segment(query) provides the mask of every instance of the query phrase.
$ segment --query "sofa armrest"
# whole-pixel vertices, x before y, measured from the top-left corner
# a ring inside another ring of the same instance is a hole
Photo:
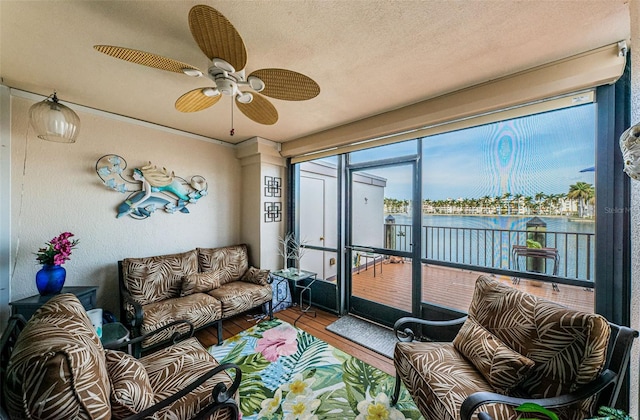
[[[437,327],[445,327],[459,325],[463,324],[466,320],[467,316],[455,319],[443,321],[426,320],[412,317],[404,317],[397,320],[394,326],[394,332],[398,340],[404,342],[409,342],[414,340],[415,334],[411,328],[402,328],[408,324],[415,324],[416,326]]]
[[[239,415],[237,404],[233,397],[239,386],[242,376],[242,372],[238,365],[228,363],[218,366],[210,370],[173,395],[155,404],[147,409],[125,419],[126,420],[136,420],[148,418],[160,410],[170,405],[179,399],[190,393],[205,382],[221,372],[232,369],[236,372],[230,389],[223,383],[216,384],[212,391],[213,398],[212,402],[200,410],[193,419],[209,418],[212,413],[223,408],[228,407],[232,409],[231,419],[237,419]]]
[[[598,376],[598,377],[588,384],[571,393],[554,397],[538,399],[522,398],[518,398],[490,392],[477,392],[467,397],[460,407],[461,416],[461,420],[470,420],[477,409],[482,405],[492,403],[497,403],[504,404],[516,407],[524,403],[534,403],[548,409],[558,408],[574,404],[582,401],[589,397],[599,393],[609,386],[613,385],[618,380],[618,376],[612,371],[607,369]],[[491,419],[487,414],[484,419]]]

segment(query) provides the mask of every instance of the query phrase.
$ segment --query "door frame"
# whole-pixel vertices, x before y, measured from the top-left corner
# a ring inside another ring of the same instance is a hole
[[[404,316],[420,316],[422,283],[421,274],[421,205],[422,201],[420,187],[421,169],[420,160],[421,142],[418,138],[418,154],[398,158],[384,159],[363,163],[351,164],[347,163],[345,170],[345,184],[346,188],[344,212],[345,237],[344,256],[342,260],[344,267],[344,274],[343,281],[345,293],[345,312],[354,314],[388,326],[393,326],[396,320]],[[413,241],[410,252],[394,251],[383,248],[367,247],[367,250],[386,256],[396,256],[409,258],[412,264],[411,293],[411,305],[412,309],[410,313],[405,311],[361,298],[353,296],[352,283],[353,275],[351,267],[351,263],[354,253],[361,247],[352,245],[353,233],[353,193],[352,189],[354,173],[373,169],[395,166],[409,166],[412,170],[412,224],[411,228]]]

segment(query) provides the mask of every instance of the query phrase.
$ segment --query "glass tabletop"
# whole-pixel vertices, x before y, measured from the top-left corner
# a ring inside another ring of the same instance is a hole
[[[272,272],[273,275],[295,281],[301,280],[317,276],[317,273],[303,270],[290,269],[287,271],[279,270]]]
[[[103,324],[102,335],[100,339],[103,345],[109,345],[118,344],[124,342],[129,336],[129,332],[125,326],[119,322],[109,323]]]

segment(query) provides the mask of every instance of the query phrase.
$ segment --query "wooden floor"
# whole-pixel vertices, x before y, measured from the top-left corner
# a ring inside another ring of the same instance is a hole
[[[353,295],[411,312],[411,262],[391,264],[385,261],[384,263],[377,262],[375,273],[372,265],[353,274]],[[466,270],[422,264],[422,301],[437,304],[464,312],[468,310],[472,297],[476,278],[482,273]],[[551,283],[542,283],[521,279],[518,284],[513,284],[512,277],[502,276],[495,276],[495,278],[505,284],[574,309],[589,312],[594,312],[594,292],[590,289],[586,290],[581,287],[560,285],[558,291],[554,290]]]
[[[337,320],[337,316],[318,309],[316,318],[309,315],[302,316],[296,324],[297,327],[341,350],[395,377],[395,370],[392,359],[386,357],[326,330],[325,327]],[[251,315],[243,314],[223,322],[224,338],[229,338],[256,324],[256,322]],[[217,344],[216,328],[214,327],[197,332],[196,336],[205,347]],[[300,313],[296,307],[277,312],[274,316],[293,325],[294,321]]]
[[[410,311],[411,305],[410,291],[411,287],[411,263],[388,264],[378,262],[374,276],[373,266],[361,269],[359,274],[354,273],[353,278],[354,295]],[[466,312],[471,301],[475,281],[480,273],[471,271],[434,266],[422,265],[423,280],[422,300]],[[326,326],[338,319],[336,315],[317,309],[317,317],[305,315],[297,322],[296,326],[337,348],[360,359],[385,372],[395,376],[395,370],[392,360],[364,347],[326,330]],[[554,291],[550,282],[536,286],[531,281],[523,279],[517,284],[513,284],[511,277],[497,276],[497,279],[505,284],[578,310],[593,312],[594,292],[579,287],[560,285],[558,291]],[[224,337],[228,338],[257,324],[252,314],[243,314],[223,322]],[[195,333],[199,340],[207,347],[217,343],[215,327]],[[275,313],[276,317],[292,324],[299,315],[299,310],[295,307]]]

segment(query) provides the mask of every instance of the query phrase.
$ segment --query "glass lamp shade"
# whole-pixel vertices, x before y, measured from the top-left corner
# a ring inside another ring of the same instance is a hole
[[[32,126],[36,132],[37,137],[45,140],[64,143],[74,143],[79,133],[80,120],[77,114],[72,110],[59,102],[55,94],[52,99],[48,98],[41,102],[34,104],[29,111],[30,121]]]

